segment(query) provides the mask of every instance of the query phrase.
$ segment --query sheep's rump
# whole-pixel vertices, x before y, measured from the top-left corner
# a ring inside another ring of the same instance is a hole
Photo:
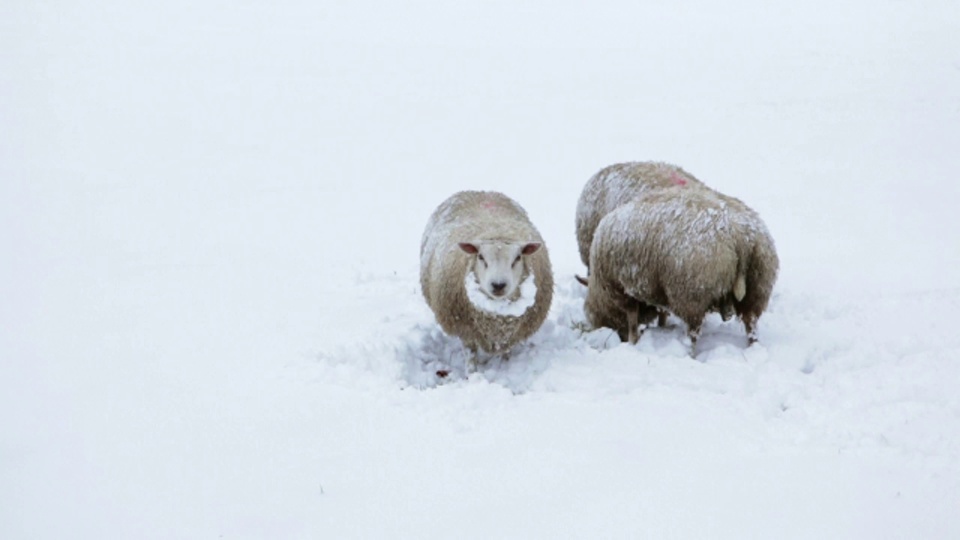
[[[623,329],[626,323],[615,324],[625,316],[621,312],[634,302],[667,309],[688,323],[702,319],[705,313],[732,305],[740,317],[747,316],[750,323],[765,309],[776,277],[778,263],[771,238],[759,216],[739,200],[708,190],[692,190],[677,187],[653,191],[621,206],[604,217],[597,228],[590,253],[591,276],[585,308],[592,323]],[[738,275],[746,281],[746,295],[741,299],[732,298]]]

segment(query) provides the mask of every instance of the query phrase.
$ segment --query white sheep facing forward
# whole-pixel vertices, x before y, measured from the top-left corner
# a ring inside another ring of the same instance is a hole
[[[422,238],[420,278],[423,296],[444,332],[460,338],[473,355],[472,362],[476,363],[481,352],[494,355],[506,355],[514,345],[534,334],[544,322],[550,307],[554,288],[552,270],[547,249],[540,234],[530,221],[526,212],[520,205],[502,193],[487,191],[462,191],[453,195],[438,206],[429,219]]]
[[[611,327],[632,343],[636,343],[644,327],[656,317],[658,310],[669,310],[686,323],[693,355],[705,315],[713,310],[719,312],[725,321],[736,314],[744,324],[749,343],[756,341],[756,321],[767,307],[778,272],[779,263],[773,240],[759,215],[740,200],[710,190],[688,189],[678,186],[649,192],[607,214],[596,229],[590,252],[590,272],[584,308],[591,325]]]

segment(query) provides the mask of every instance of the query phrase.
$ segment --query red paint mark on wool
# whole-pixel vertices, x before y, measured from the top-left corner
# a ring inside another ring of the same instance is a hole
[[[674,183],[674,184],[683,186],[687,184],[687,180],[681,177],[675,172],[671,173],[671,179]]]

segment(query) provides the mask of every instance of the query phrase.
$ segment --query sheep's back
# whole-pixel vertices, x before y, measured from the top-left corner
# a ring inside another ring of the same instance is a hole
[[[679,185],[689,187],[704,187],[703,183],[678,166],[657,162],[628,162],[611,165],[603,169],[590,178],[584,188],[578,201],[576,213],[576,232],[582,262],[589,267],[589,251],[597,227],[602,218],[621,205],[651,190],[671,187]]]
[[[680,188],[670,188],[660,191],[652,192],[621,206],[603,218],[597,229],[591,252],[591,273],[598,272],[598,280],[605,280],[640,300],[658,305],[664,305],[690,293],[702,297],[719,295],[731,289],[736,275],[738,256],[732,237],[737,233],[730,223],[729,208],[710,192],[697,192]]]

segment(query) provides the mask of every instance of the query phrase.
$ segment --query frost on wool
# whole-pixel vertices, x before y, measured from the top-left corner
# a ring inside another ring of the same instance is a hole
[[[578,201],[576,212],[576,231],[581,261],[589,268],[589,252],[595,231],[602,218],[620,206],[650,191],[678,186],[692,189],[707,188],[700,180],[678,166],[660,162],[626,162],[607,166],[592,176],[586,183]]]
[[[605,216],[597,228],[590,255],[591,268],[585,310],[593,326],[609,326],[635,342],[637,326],[651,321],[658,307],[671,311],[686,323],[691,341],[694,346],[704,317],[709,311],[717,311],[726,319],[735,314],[742,320],[751,342],[755,340],[755,322],[766,308],[776,279],[779,264],[773,241],[760,217],[740,200],[709,190],[695,190],[676,187],[654,191],[627,203]]]

